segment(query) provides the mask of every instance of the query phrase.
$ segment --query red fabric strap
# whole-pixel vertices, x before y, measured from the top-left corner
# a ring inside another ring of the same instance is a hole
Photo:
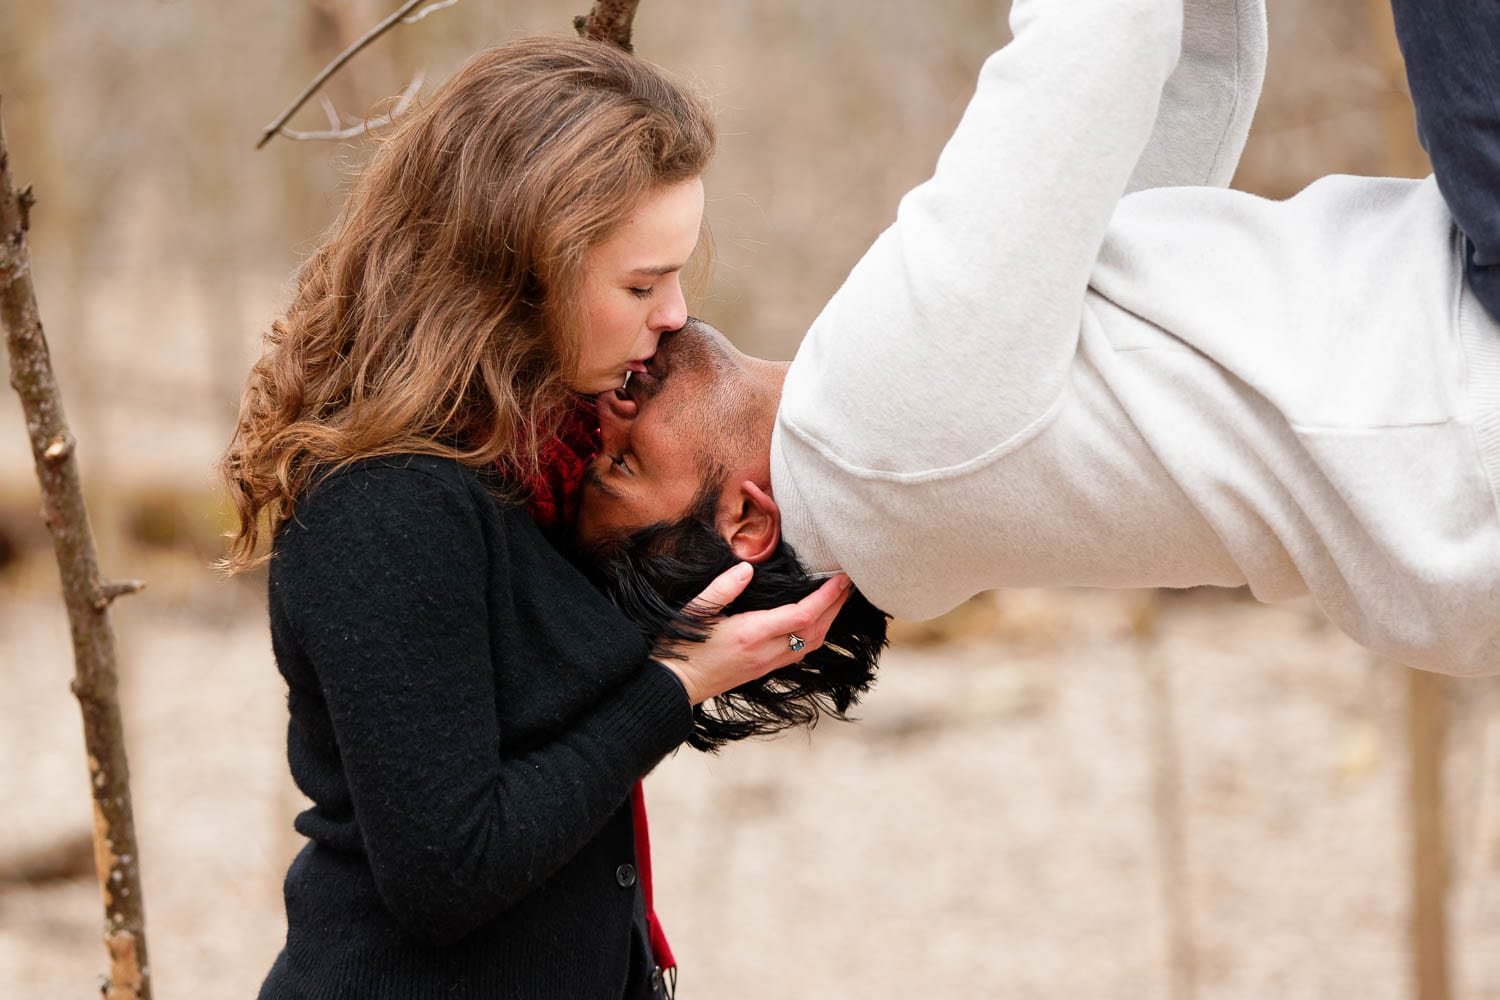
[[[651,948],[655,964],[665,970],[676,967],[676,962],[654,906],[652,883],[649,830],[642,782],[637,782],[630,796],[635,837],[638,871],[643,894]]]

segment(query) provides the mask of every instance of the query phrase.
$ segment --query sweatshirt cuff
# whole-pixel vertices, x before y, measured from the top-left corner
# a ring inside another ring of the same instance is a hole
[[[606,723],[616,734],[621,746],[633,748],[641,755],[638,761],[642,774],[684,742],[692,733],[694,722],[692,706],[682,683],[670,669],[653,660],[648,660],[621,687],[601,711],[613,717]]]

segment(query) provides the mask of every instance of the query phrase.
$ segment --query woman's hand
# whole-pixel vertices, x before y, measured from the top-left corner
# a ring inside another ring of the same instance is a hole
[[[841,573],[825,582],[820,588],[798,602],[771,609],[740,613],[714,622],[704,642],[677,644],[667,647],[675,656],[659,660],[676,674],[694,705],[795,662],[821,646],[830,626],[849,596],[851,581]],[[720,575],[688,607],[714,614],[738,597],[753,577],[753,566],[743,561]],[[790,635],[800,638],[804,644],[796,650],[791,649]]]

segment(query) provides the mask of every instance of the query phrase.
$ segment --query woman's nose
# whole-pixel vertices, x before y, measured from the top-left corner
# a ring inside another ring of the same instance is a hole
[[[669,289],[665,289],[659,306],[650,317],[649,328],[658,333],[679,330],[687,320],[687,310],[680,283],[674,280]]]

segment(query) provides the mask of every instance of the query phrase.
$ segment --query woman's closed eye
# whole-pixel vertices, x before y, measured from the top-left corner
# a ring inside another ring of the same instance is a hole
[[[629,287],[631,294],[640,299],[645,299],[650,297],[654,290],[654,286],[649,287]]]

